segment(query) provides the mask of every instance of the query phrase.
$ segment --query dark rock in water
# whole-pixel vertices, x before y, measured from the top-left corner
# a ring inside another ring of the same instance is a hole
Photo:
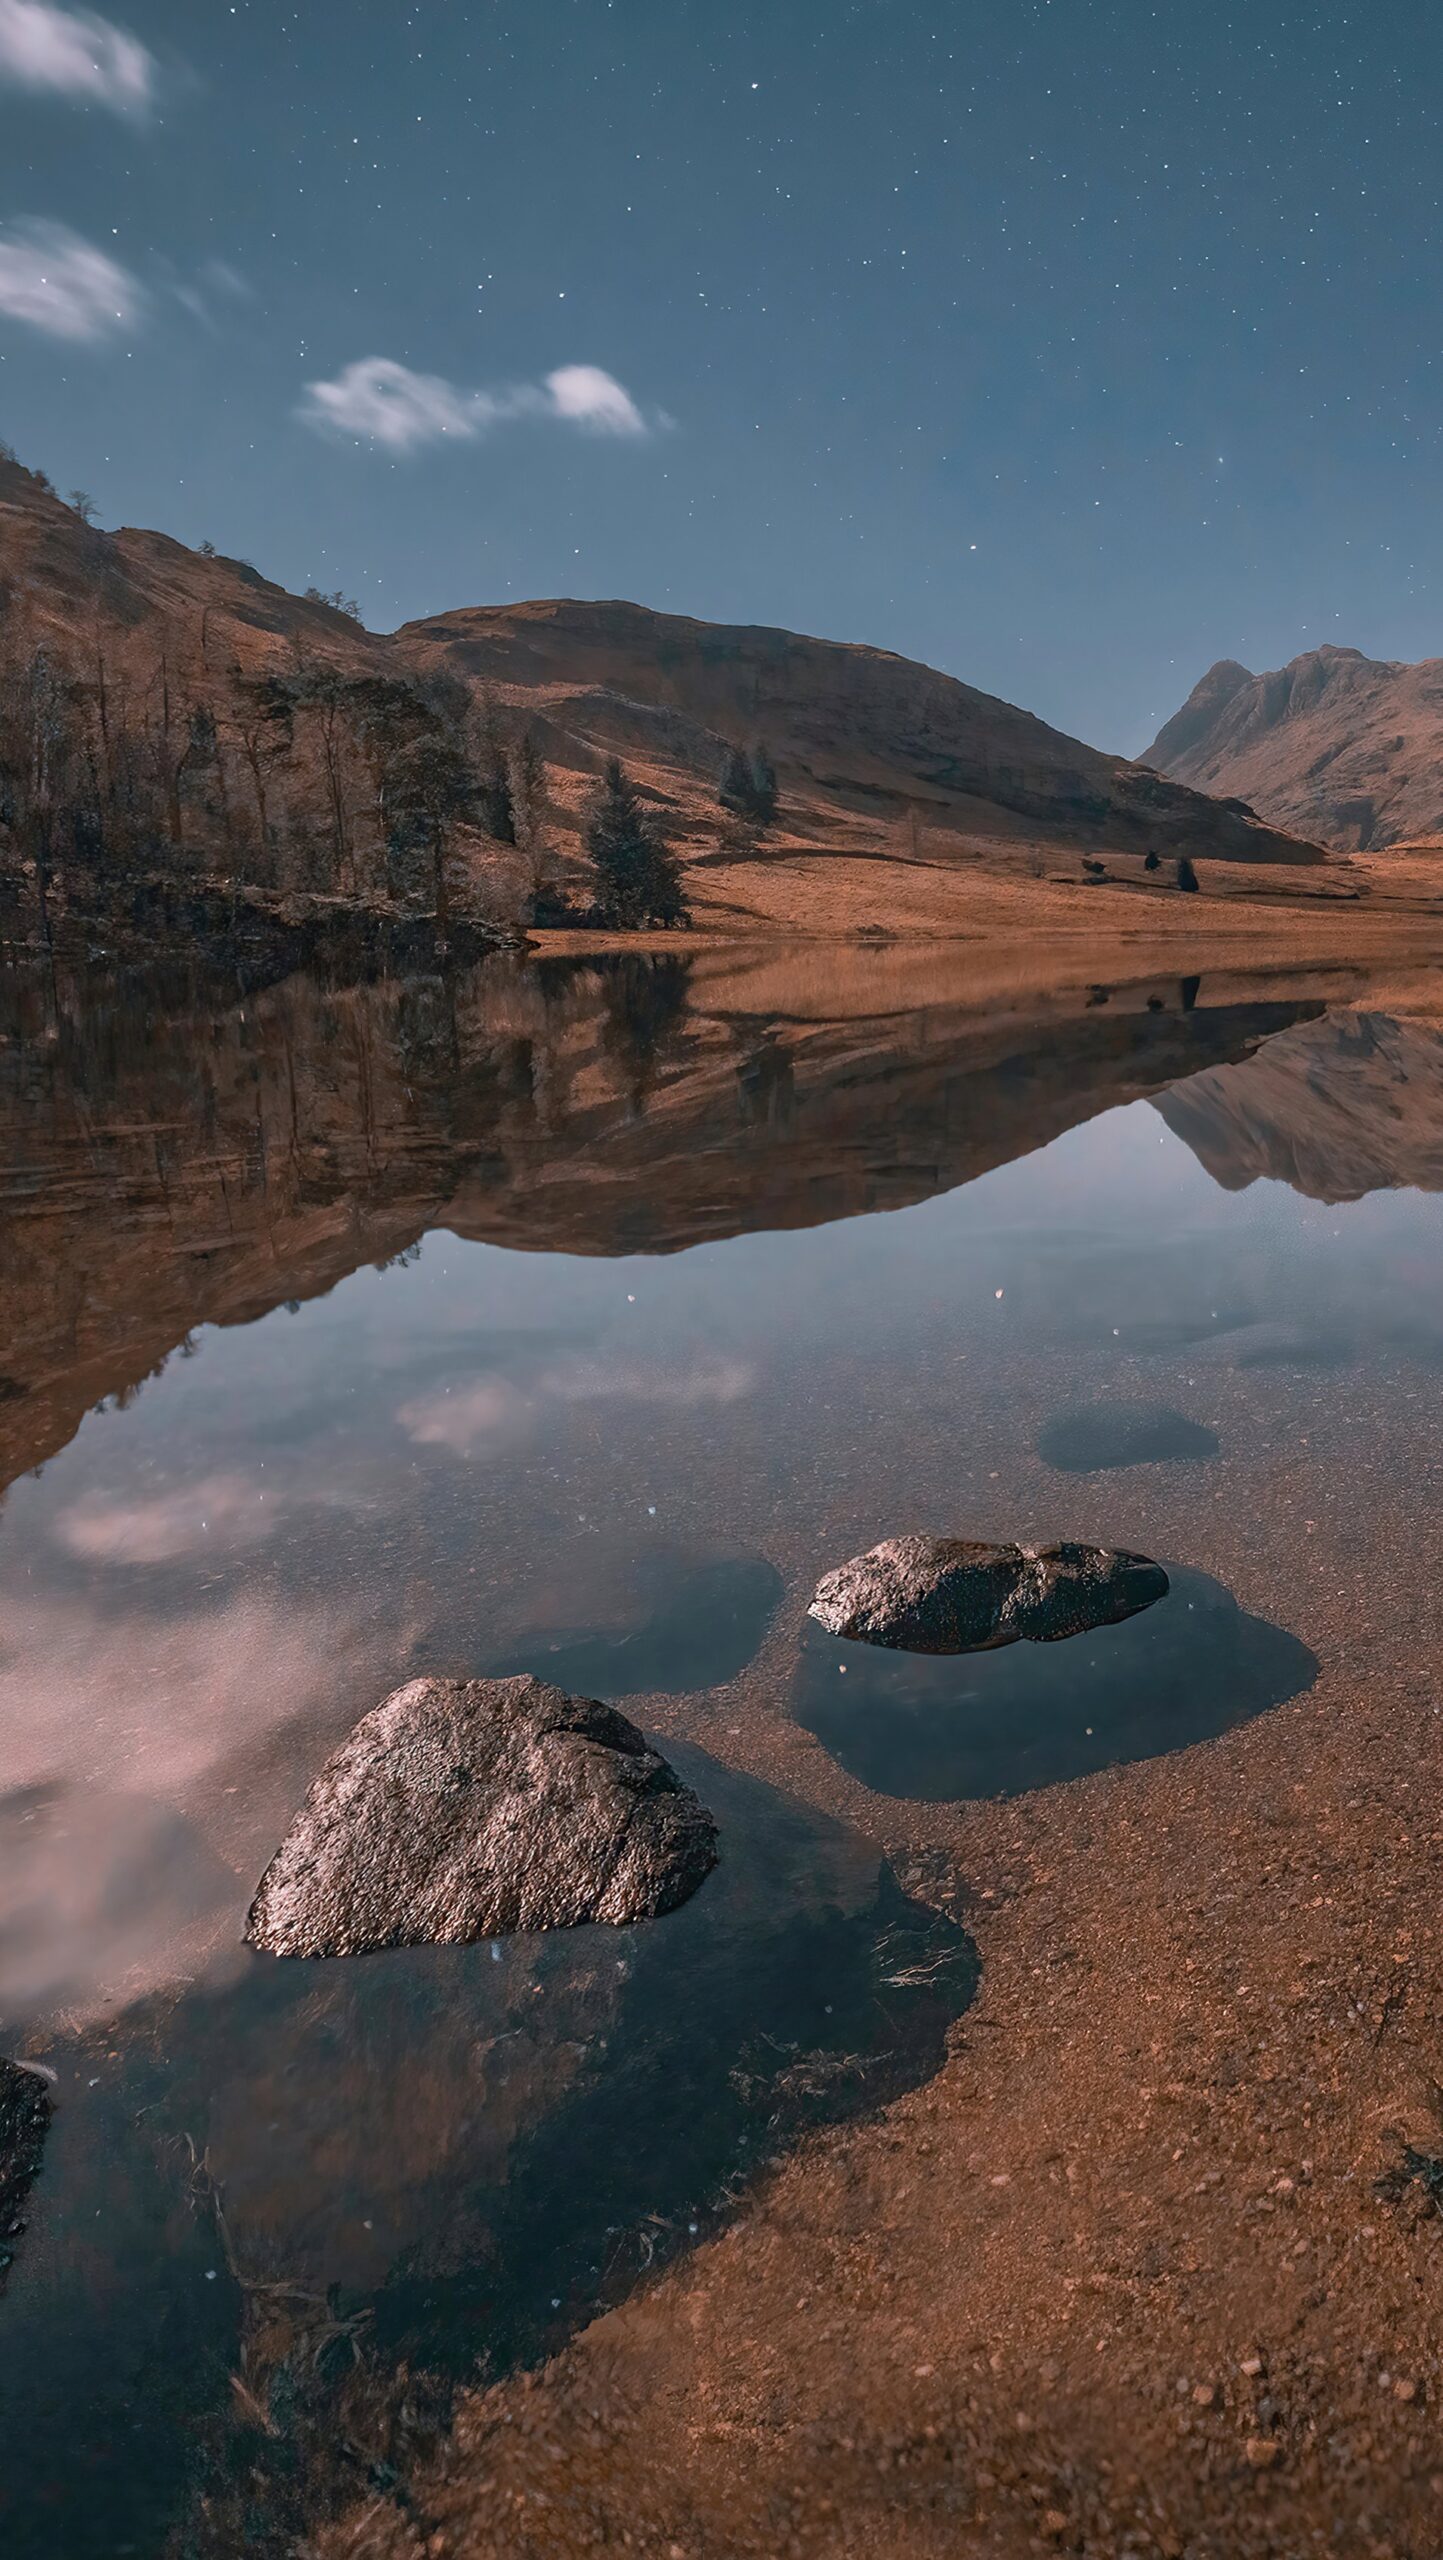
[[[623,1924],[665,1913],[687,1900],[716,1862],[716,1829],[712,1818],[632,1724],[614,1709],[523,1677],[465,1682],[423,1678],[403,1686],[363,1719],[321,1771],[286,1839],[262,1877],[245,1926],[250,1943],[281,1955],[339,1955],[404,1945],[463,1943],[484,1936],[601,1922]]]
[[[50,2102],[43,2079],[37,2074],[0,2057],[0,2291],[12,2261],[11,2237],[16,2236],[21,2208],[39,2168],[50,2117]]]
[[[841,1645],[812,1623],[804,1626],[792,1692],[792,1712],[852,1776],[877,1793],[922,1801],[999,1799],[1212,1740],[1306,1690],[1318,1674],[1315,1656],[1289,1631],[1242,1611],[1227,1588],[1191,1567],[1172,1566],[1167,1597],[1127,1623],[1101,1627],[1059,1647],[1022,1645],[952,1658]],[[906,1878],[910,1891],[926,1893],[914,1870]]]
[[[914,1536],[886,1541],[823,1577],[808,1611],[830,1635],[898,1650],[948,1655],[1001,1647],[1021,1640],[1050,1643],[1129,1618],[1165,1595],[1169,1582],[1162,1568],[1144,1556],[1066,1542],[1039,1549]]]
[[[1068,1473],[1091,1473],[1149,1463],[1206,1459],[1218,1454],[1221,1445],[1214,1431],[1165,1405],[1104,1402],[1059,1413],[1049,1420],[1038,1437],[1038,1454],[1051,1466]]]

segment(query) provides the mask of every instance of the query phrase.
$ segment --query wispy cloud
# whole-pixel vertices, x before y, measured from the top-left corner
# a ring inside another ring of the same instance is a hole
[[[110,1564],[153,1565],[201,1553],[219,1553],[264,1542],[280,1527],[285,1502],[278,1505],[273,1491],[268,1509],[265,1489],[243,1475],[215,1475],[148,1498],[111,1499],[92,1493],[58,1515],[55,1531],[62,1545],[86,1560]]]
[[[437,375],[419,373],[394,360],[377,356],[354,361],[333,379],[308,384],[299,414],[305,423],[322,432],[373,442],[400,453],[447,439],[472,440],[500,422],[519,419],[551,419],[597,434],[635,438],[650,432],[648,420],[623,386],[601,368],[582,364],[559,368],[538,384],[523,384],[499,390],[466,390]]]
[[[47,0],[0,0],[0,83],[56,94],[84,103],[97,103],[133,117],[144,113],[154,94],[156,63],[138,38],[89,11],[73,12],[45,4]]]
[[[411,1631],[365,1621],[351,1604],[302,1607],[255,1595],[219,1608],[129,1610],[68,1592],[61,1597],[8,1595],[0,1676],[0,1940],[6,1952],[6,2010],[62,2000],[86,2016],[115,1997],[193,1974],[222,1933],[235,1944],[248,1885],[226,1875],[209,1840],[251,1876],[288,1820],[317,1755],[316,1735],[344,1731],[361,1700],[382,1695],[408,1669]]]
[[[322,430],[368,439],[401,451],[451,436],[467,438],[478,433],[482,422],[476,414],[476,397],[460,393],[441,377],[418,373],[393,360],[374,356],[348,365],[335,379],[308,384],[301,414],[305,422]]]
[[[243,277],[228,262],[209,258],[192,276],[176,269],[168,259],[154,261],[158,288],[169,292],[194,320],[213,332],[218,332],[227,309],[253,300],[251,289]]]
[[[530,1398],[513,1382],[498,1378],[469,1379],[414,1399],[400,1407],[396,1418],[409,1438],[418,1445],[444,1447],[463,1459],[492,1454],[516,1445],[526,1437],[534,1415]]]
[[[142,297],[135,279],[111,257],[63,225],[33,222],[0,231],[0,319],[16,320],[60,339],[93,342],[137,317]]]
[[[310,1481],[293,1465],[283,1483],[264,1483],[259,1475],[233,1469],[191,1479],[149,1493],[91,1490],[56,1515],[52,1531],[59,1544],[88,1562],[112,1566],[150,1566],[201,1555],[219,1563],[263,1543],[302,1517],[365,1509],[366,1496],[331,1479]]]
[[[563,1356],[540,1369],[525,1385],[497,1375],[463,1378],[400,1406],[396,1419],[414,1444],[439,1446],[464,1459],[488,1456],[517,1446],[544,1423],[545,1409],[619,1400],[680,1410],[733,1404],[754,1393],[756,1379],[752,1364],[735,1358],[702,1355],[684,1364],[651,1363],[576,1353]]]

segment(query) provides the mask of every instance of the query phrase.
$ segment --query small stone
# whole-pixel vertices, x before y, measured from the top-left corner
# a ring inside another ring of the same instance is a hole
[[[1252,2353],[1241,2360],[1240,2370],[1246,2377],[1255,2378],[1263,2373],[1263,2359],[1256,2353]]]
[[[1218,2395],[1214,2385],[1200,2382],[1193,2390],[1192,2397],[1196,2405],[1202,2408],[1211,2408],[1215,2404]]]
[[[1417,2383],[1410,2379],[1399,2379],[1393,2386],[1395,2399],[1403,2403],[1412,2403],[1417,2397]]]
[[[1051,2538],[1058,2538],[1067,2530],[1067,2519],[1064,2513],[1056,2509],[1049,2509],[1044,2512],[1041,2521],[1043,2531]]]
[[[1244,2448],[1247,2461],[1252,2468],[1260,2470],[1274,2467],[1281,2458],[1283,2448],[1276,2439],[1254,2435],[1248,2439]]]
[[[1152,1605],[1170,1589],[1166,1572],[1146,1556],[1069,1543],[1033,1548],[916,1535],[886,1541],[822,1577],[808,1611],[832,1636],[898,1650],[943,1655],[998,1648],[1023,1640],[1047,1644],[1127,1619]]]

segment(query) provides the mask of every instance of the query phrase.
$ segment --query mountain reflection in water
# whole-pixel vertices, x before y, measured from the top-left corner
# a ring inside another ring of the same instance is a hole
[[[1227,1066],[1205,1071],[1156,1103],[1167,1126],[1190,1146],[1215,1181],[1231,1191],[1244,1188],[1261,1177],[1280,1180],[1321,1203],[1353,1202],[1378,1189],[1410,1186],[1429,1192],[1443,1190],[1443,1024],[1365,1011],[1329,1014],[1280,1038],[1243,1071]]]
[[[687,959],[629,954],[594,963],[495,959],[450,977],[327,988],[303,976],[243,997],[74,984],[58,1009],[41,981],[11,989],[0,1056],[0,1302],[6,1317],[0,1395],[0,1458],[11,1475],[63,1446],[90,1405],[131,1392],[201,1325],[242,1323],[408,1250],[429,1228],[523,1250],[610,1256],[669,1253],[728,1236],[812,1226],[927,1200],[1031,1151],[1096,1113],[1152,1093],[1322,1011],[1322,996],[1224,987],[1206,1003],[1193,979],[969,1001],[963,989],[879,1012],[868,979],[796,991],[738,968],[710,987]]]
[[[432,2382],[534,2356],[725,2208],[776,2144],[931,2074],[977,1978],[965,1930],[905,1897],[877,1848],[909,1797],[951,1802],[1049,1785],[1212,1737],[1307,1686],[1307,1649],[1194,1562],[1256,1430],[1321,1429],[1350,1363],[1443,1355],[1434,1204],[1408,1191],[1335,1220],[1315,1202],[1429,1176],[1443,1119],[1429,1026],[1367,1010],[1359,973],[1066,987],[906,949],[762,959],[718,951],[486,964],[424,979],[235,986],[14,980],[0,990],[0,1475],[0,2047],[45,2057],[58,2074],[56,2122],[0,2317],[10,2373],[0,2425],[10,2552],[148,2550],[242,2477],[261,2548],[302,2522],[338,2392],[399,2362]],[[723,1862],[689,1906],[655,1925],[321,1965],[276,1965],[239,1945],[247,1896],[325,1752],[402,1677],[523,1668],[626,1703],[718,1813]],[[1170,1602],[1100,1639],[951,1665],[837,1663],[802,1613],[821,1569],[907,1528],[1094,1538],[1179,1558]],[[855,1795],[852,1830],[799,1801],[819,1773]]]

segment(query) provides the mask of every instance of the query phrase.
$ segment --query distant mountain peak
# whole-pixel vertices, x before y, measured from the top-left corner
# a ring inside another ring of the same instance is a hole
[[[1213,665],[1155,740],[1145,760],[1169,777],[1223,798],[1241,797],[1269,821],[1345,850],[1375,850],[1443,829],[1443,661],[1381,661],[1350,645],[1322,642],[1278,668],[1256,675],[1231,659]]]

